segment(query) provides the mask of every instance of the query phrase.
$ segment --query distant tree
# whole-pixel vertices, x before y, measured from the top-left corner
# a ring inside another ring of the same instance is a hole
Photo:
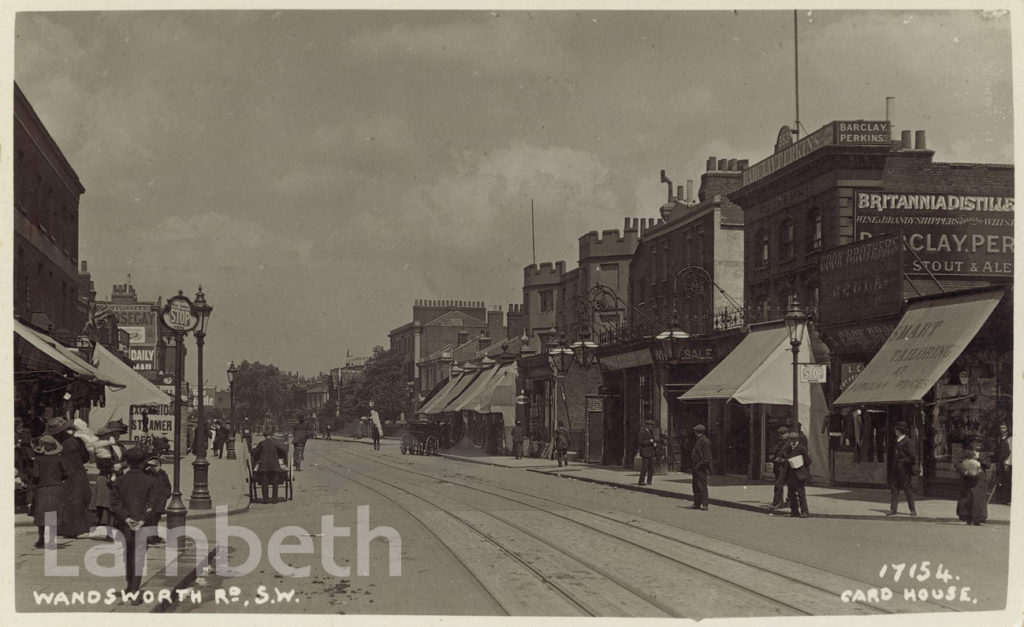
[[[343,424],[351,422],[368,413],[366,399],[362,397],[364,382],[364,377],[360,374],[352,373],[344,376],[339,397],[339,413],[340,419]]]
[[[243,361],[239,366],[234,379],[235,411],[236,420],[240,421],[247,416],[252,429],[267,420],[276,421],[283,417],[293,405],[294,397],[291,384],[287,376],[274,365]]]
[[[382,420],[397,420],[407,401],[408,394],[406,370],[400,353],[392,350],[385,351],[380,345],[374,348],[372,356],[366,361],[363,371],[363,380],[356,398],[364,408],[359,415],[368,414],[368,404],[371,399]]]

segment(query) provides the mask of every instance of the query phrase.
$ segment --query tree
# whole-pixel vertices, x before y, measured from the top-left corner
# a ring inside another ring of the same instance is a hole
[[[355,397],[366,414],[369,410],[368,405],[371,399],[382,420],[397,420],[405,407],[408,395],[406,368],[400,353],[393,350],[385,351],[380,345],[373,349],[373,355],[366,361],[363,371],[363,380]]]
[[[275,421],[293,406],[293,395],[291,385],[287,377],[275,365],[244,361],[238,367],[234,380],[235,416],[240,423],[246,416],[253,427],[269,418]]]
[[[361,374],[354,373],[344,375],[339,396],[339,414],[342,423],[347,423],[357,419],[361,416],[368,413],[366,399],[361,399],[361,391],[363,387],[364,378]]]

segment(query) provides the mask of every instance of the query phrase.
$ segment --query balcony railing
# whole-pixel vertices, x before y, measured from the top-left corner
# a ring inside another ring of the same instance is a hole
[[[724,308],[718,311],[695,315],[677,315],[673,321],[673,316],[659,316],[648,319],[635,319],[616,324],[605,324],[596,331],[596,340],[599,345],[604,346],[640,339],[653,337],[675,325],[693,336],[707,335],[712,332],[739,328],[752,324],[774,320],[781,320],[785,314],[785,308],[781,307],[771,308]]]

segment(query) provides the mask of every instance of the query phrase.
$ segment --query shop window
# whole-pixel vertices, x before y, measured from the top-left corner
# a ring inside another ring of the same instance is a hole
[[[810,250],[820,250],[823,245],[823,236],[822,232],[823,218],[820,210],[813,210],[809,219],[810,235]]]
[[[791,219],[785,219],[779,227],[780,257],[783,259],[789,259],[793,257],[795,252],[794,247],[795,232],[794,223]]]

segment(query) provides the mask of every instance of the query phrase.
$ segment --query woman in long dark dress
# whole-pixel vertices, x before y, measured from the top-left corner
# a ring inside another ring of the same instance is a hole
[[[47,421],[46,433],[53,436],[62,446],[61,453],[71,471],[64,487],[64,497],[65,501],[64,514],[59,530],[60,535],[66,538],[75,538],[89,531],[92,515],[88,508],[92,493],[85,464],[89,459],[90,455],[84,444],[73,434],[73,422],[59,418],[53,418]]]
[[[981,442],[972,442],[964,458],[958,466],[962,482],[961,492],[957,504],[957,517],[968,525],[981,526],[987,519],[988,489],[988,481],[986,473],[990,465],[980,459],[980,452]]]
[[[35,448],[36,455],[33,460],[31,475],[34,486],[34,495],[32,507],[33,521],[38,530],[38,539],[34,546],[38,548],[44,548],[46,517],[46,513],[53,512],[55,516],[55,523],[58,527],[62,522],[65,506],[63,485],[73,472],[62,453],[62,446],[51,436],[43,435]]]

